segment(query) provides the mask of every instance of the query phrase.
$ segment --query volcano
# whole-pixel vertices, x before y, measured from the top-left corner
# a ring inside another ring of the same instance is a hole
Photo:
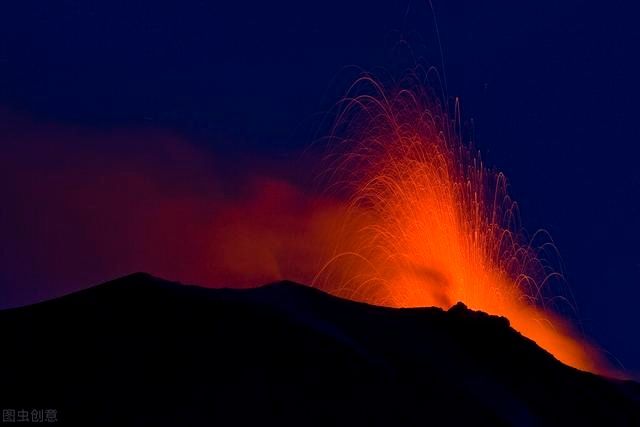
[[[3,409],[51,408],[57,411],[58,425],[108,426],[285,425],[452,425],[640,425],[640,383],[614,380],[568,367],[510,327],[508,319],[470,310],[460,303],[446,311],[438,308],[391,309],[338,298],[312,288],[290,282],[279,282],[252,289],[211,289],[172,282],[137,273],[50,301],[0,312],[0,329],[3,339],[0,392],[0,404]]]

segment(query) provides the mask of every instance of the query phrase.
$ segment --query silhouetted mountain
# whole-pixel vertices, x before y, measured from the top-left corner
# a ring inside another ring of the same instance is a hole
[[[0,379],[0,408],[57,408],[59,425],[103,426],[294,425],[478,425],[640,425],[640,384],[610,380],[565,366],[528,339],[511,329],[506,319],[471,311],[459,303],[447,312],[437,308],[391,309],[343,300],[304,286],[285,281],[250,290],[208,289],[177,284],[142,274],[135,274],[45,303],[0,312],[0,331],[3,340]]]

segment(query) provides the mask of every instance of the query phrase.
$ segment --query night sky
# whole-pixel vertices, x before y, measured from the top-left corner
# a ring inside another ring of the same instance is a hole
[[[567,0],[560,2],[464,1],[434,1],[441,46],[427,2],[386,1],[262,2],[149,1],[127,2],[99,1],[4,1],[0,11],[0,131],[5,159],[0,183],[2,248],[1,298],[3,307],[33,302],[107,278],[94,271],[125,273],[129,265],[110,270],[80,261],[76,269],[95,274],[77,274],[65,284],[64,273],[30,264],[36,246],[46,245],[47,231],[24,239],[30,221],[14,206],[25,197],[24,185],[12,184],[31,169],[38,170],[62,151],[65,161],[84,150],[99,154],[95,164],[107,168],[113,159],[139,157],[176,137],[220,159],[243,158],[244,164],[283,165],[313,142],[323,117],[357,74],[357,69],[398,71],[407,65],[408,52],[398,41],[406,39],[422,63],[442,68],[440,48],[444,57],[443,85],[449,98],[460,98],[464,122],[473,124],[475,142],[486,163],[506,173],[527,230],[548,229],[560,251],[584,331],[632,372],[640,372],[640,341],[637,337],[640,320],[640,170],[637,166],[640,138],[640,76],[638,11],[631,5]],[[193,171],[176,170],[170,156],[158,161],[166,176],[206,183],[207,163]],[[61,284],[55,291],[46,289],[48,274],[57,277]],[[131,149],[126,142],[144,138],[144,146]],[[86,172],[73,175],[76,180],[95,172],[91,162]],[[61,257],[66,247],[62,243],[51,257]],[[196,155],[179,151],[189,165]],[[25,148],[12,141],[30,141]],[[19,162],[29,158],[29,168]]]

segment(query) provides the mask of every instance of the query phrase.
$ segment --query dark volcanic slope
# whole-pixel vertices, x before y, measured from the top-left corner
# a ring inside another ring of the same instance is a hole
[[[387,309],[338,299],[313,289],[285,282],[250,290],[213,290],[171,283],[143,274],[135,274],[94,288],[34,306],[0,312],[0,328],[3,343],[0,378],[0,407],[5,408],[57,408],[61,425],[107,426],[138,425],[151,426],[234,425],[434,425],[469,423],[475,425],[549,425],[640,425],[639,386],[631,382],[614,382],[564,366],[534,344],[508,327],[507,320],[470,311],[460,305],[446,312],[438,309]]]

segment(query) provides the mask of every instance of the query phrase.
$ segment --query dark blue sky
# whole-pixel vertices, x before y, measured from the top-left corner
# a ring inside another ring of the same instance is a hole
[[[103,128],[141,126],[177,129],[218,150],[262,152],[274,156],[307,146],[320,113],[330,107],[355,74],[344,67],[355,65],[368,69],[379,66],[392,70],[404,66],[392,49],[402,33],[430,65],[440,66],[439,48],[427,2],[385,1],[262,2],[150,1],[4,1],[0,11],[0,107],[57,122]],[[434,1],[440,33],[448,95],[461,98],[464,120],[474,120],[476,142],[486,162],[506,173],[527,230],[549,229],[561,253],[585,331],[633,371],[640,372],[640,340],[636,339],[640,318],[640,210],[639,125],[640,75],[638,10],[629,1],[617,4],[568,0],[560,2],[466,1]]]

